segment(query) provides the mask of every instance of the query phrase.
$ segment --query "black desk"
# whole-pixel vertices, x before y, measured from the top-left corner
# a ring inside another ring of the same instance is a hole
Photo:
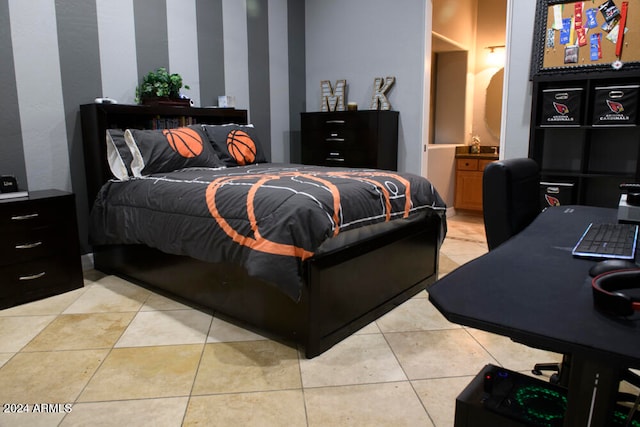
[[[616,222],[616,210],[582,206],[561,206],[547,209],[526,229],[491,252],[460,267],[429,287],[429,298],[448,320],[505,336],[529,346],[572,356],[568,390],[568,406],[564,426],[606,426],[612,412],[620,374],[626,368],[640,368],[640,319],[630,320],[605,315],[594,308],[591,286],[588,271],[595,261],[574,258],[570,251],[590,222]]]

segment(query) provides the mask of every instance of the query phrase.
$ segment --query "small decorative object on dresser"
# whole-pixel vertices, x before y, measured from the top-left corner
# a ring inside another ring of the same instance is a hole
[[[374,92],[373,94],[370,108],[374,110],[391,110],[391,104],[386,96],[386,92],[391,88],[395,81],[395,77],[387,77],[383,78],[374,78]]]
[[[74,194],[55,190],[30,191],[28,198],[0,200],[0,233],[3,237],[0,242],[0,310],[9,307],[83,287],[83,280],[78,235]]]
[[[14,176],[8,175],[2,175],[0,178],[0,200],[5,199],[11,199],[25,197],[29,196],[27,191],[19,191],[17,180]]]
[[[346,80],[337,80],[336,83],[335,90],[333,89],[330,80],[323,80],[321,83],[321,111],[327,112],[328,111],[345,111]]]

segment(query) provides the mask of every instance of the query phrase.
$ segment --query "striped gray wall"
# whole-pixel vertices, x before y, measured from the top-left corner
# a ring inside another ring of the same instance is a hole
[[[81,237],[84,249],[88,250],[86,231],[88,214],[79,112],[79,105],[92,102],[96,97],[109,96],[123,103],[134,103],[135,87],[145,73],[161,66],[180,74],[191,89],[184,92],[198,106],[217,105],[217,97],[224,94],[236,96],[236,107],[249,110],[250,119],[256,126],[262,143],[274,161],[290,161],[293,141],[299,137],[299,114],[305,108],[304,1],[292,0],[0,0],[0,92],[4,101],[0,108],[0,173],[17,175],[21,186],[30,190],[57,188],[76,192]]]
[[[9,17],[9,9],[8,0],[0,0],[0,54],[2,59],[0,63],[0,97],[3,101],[0,105],[0,131],[2,135],[0,139],[0,174],[11,175],[15,176],[22,185],[26,184],[27,179],[20,123],[17,88],[15,84],[15,78],[14,63],[11,45],[11,25]]]

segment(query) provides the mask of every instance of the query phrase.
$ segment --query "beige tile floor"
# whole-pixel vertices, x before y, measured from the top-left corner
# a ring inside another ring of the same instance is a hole
[[[449,323],[429,302],[425,291],[313,360],[306,360],[297,349],[280,344],[115,277],[87,271],[84,288],[61,295],[0,311],[0,403],[30,405],[28,413],[0,413],[0,426],[289,426],[453,426],[455,397],[484,365],[490,362],[527,373],[535,362],[560,360],[558,355],[530,349],[499,336]],[[449,218],[449,231],[441,253],[441,275],[487,251],[481,217],[459,215]]]

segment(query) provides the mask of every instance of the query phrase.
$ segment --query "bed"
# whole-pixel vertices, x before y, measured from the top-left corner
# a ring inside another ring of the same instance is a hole
[[[313,358],[432,284],[437,278],[439,249],[446,233],[446,207],[428,180],[411,174],[368,169],[330,168],[305,165],[267,163],[254,129],[249,125],[220,125],[193,125],[171,130],[109,130],[99,144],[84,137],[88,192],[95,199],[91,213],[89,234],[96,269],[120,277],[191,304],[290,345],[299,345],[307,358]]]

